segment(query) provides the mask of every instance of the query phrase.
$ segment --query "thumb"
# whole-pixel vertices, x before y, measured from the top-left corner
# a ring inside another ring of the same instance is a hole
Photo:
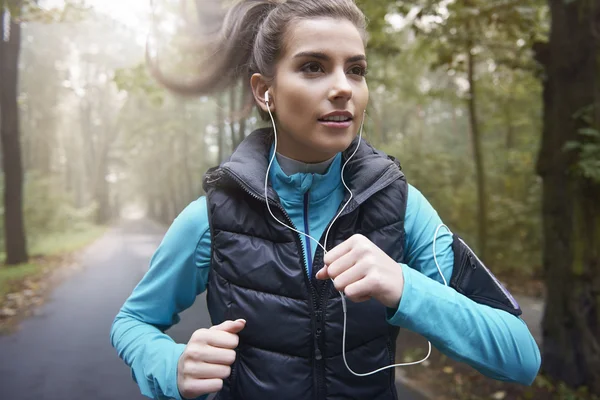
[[[329,278],[328,270],[326,265],[324,265],[316,274],[316,278],[319,279],[323,280]]]
[[[223,331],[231,333],[236,334],[242,330],[245,326],[246,322],[246,320],[242,319],[238,319],[234,321],[228,320],[218,325],[213,326],[209,329]]]

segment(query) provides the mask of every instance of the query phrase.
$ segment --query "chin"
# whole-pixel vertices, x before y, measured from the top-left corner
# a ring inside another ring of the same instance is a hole
[[[331,147],[335,147],[335,152],[340,152],[346,150],[351,144],[354,139],[357,135],[351,134],[353,133],[349,133],[344,135],[340,135],[339,137],[334,139],[331,144]]]
[[[351,144],[354,138],[354,135],[346,135],[335,138],[328,138],[319,142],[316,146],[319,150],[332,156],[337,153],[345,151]]]

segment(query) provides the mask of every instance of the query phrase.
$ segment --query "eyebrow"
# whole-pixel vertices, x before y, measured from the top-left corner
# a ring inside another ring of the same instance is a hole
[[[306,52],[302,52],[298,53],[293,57],[296,58],[309,57],[314,58],[321,59],[325,61],[329,61],[331,58],[326,54],[322,52],[313,52],[310,51]],[[347,58],[346,62],[366,61],[366,56],[364,55],[358,55]]]

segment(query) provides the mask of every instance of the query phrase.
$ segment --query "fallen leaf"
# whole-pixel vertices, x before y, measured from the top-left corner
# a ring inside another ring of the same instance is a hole
[[[11,317],[16,315],[18,313],[14,310],[9,308],[4,308],[0,310],[0,317]]]
[[[454,370],[453,369],[451,366],[447,366],[443,368],[443,372],[447,374],[452,374]]]
[[[491,397],[495,400],[503,400],[506,396],[506,392],[504,391],[499,391],[497,392],[493,393]]]
[[[459,374],[455,374],[454,379],[456,384],[459,385],[463,385],[463,379],[461,375]]]

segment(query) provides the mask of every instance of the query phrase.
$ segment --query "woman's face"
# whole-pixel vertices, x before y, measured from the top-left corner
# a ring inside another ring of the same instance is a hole
[[[322,18],[310,20],[301,20],[291,25],[285,35],[282,51],[269,92],[278,134],[278,152],[290,158],[309,163],[320,162],[328,159],[347,148],[358,133],[368,101],[369,94],[365,78],[366,64],[364,43],[357,29],[349,20]]]

